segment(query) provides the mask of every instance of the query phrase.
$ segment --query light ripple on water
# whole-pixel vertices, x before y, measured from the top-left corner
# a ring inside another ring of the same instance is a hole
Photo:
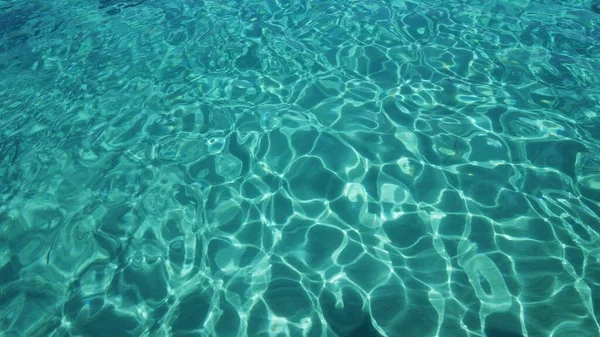
[[[87,2],[72,6],[15,1],[0,5],[0,103],[0,330],[11,336],[422,336],[597,336],[600,332],[597,309],[600,267],[600,140],[598,116],[598,12],[575,2],[432,3],[336,1],[281,2],[146,2]]]

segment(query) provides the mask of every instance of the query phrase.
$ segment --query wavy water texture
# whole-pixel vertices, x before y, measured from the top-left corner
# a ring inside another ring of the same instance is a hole
[[[357,1],[257,1],[10,1],[0,3],[0,336],[167,336],[488,337],[515,336],[592,337],[600,335],[600,29],[597,6],[591,1]]]

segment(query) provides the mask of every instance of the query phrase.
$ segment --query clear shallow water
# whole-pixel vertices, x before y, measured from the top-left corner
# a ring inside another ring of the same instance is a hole
[[[0,336],[410,336],[488,336],[597,336],[600,332],[600,115],[600,16],[590,1],[452,1],[448,2],[280,1],[99,1],[0,1]]]

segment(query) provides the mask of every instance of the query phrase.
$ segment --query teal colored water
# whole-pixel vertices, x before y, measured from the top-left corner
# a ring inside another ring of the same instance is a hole
[[[600,329],[600,3],[589,0],[430,1],[142,0],[0,0],[0,336],[172,337],[598,337]]]

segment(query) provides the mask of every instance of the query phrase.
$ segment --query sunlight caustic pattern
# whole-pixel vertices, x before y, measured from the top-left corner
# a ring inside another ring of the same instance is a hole
[[[103,1],[66,2],[6,1],[0,5],[0,329],[7,336],[93,336],[406,337],[597,336],[600,332],[600,115],[600,16],[581,1],[212,1]]]

